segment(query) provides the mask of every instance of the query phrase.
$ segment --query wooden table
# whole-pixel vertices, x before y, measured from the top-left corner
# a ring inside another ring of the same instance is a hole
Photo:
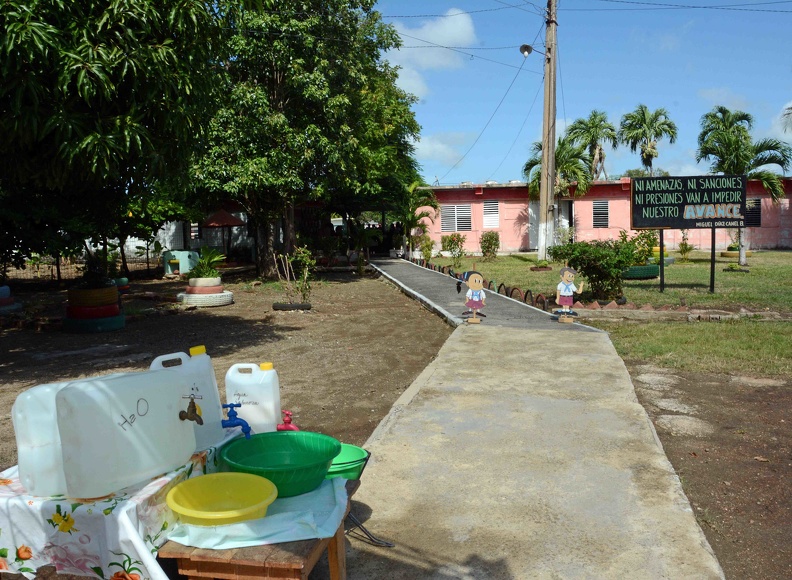
[[[206,578],[229,580],[297,579],[306,580],[324,551],[327,550],[330,575],[332,580],[344,580],[346,576],[345,537],[344,519],[343,518],[334,536],[330,538],[307,540],[224,550],[215,550],[190,547],[170,541],[166,542],[159,550],[158,558],[177,560],[179,573],[191,579]],[[348,481],[346,485],[349,499],[360,485],[360,480]],[[346,514],[350,507],[348,498]]]

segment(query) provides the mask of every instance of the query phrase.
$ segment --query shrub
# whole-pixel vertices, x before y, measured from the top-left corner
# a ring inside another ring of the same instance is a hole
[[[420,238],[419,248],[422,254],[423,259],[427,262],[430,261],[433,255],[434,246],[434,242],[428,235],[424,234]]]
[[[579,242],[549,248],[548,250],[553,260],[567,263],[571,267],[588,280],[589,288],[595,299],[613,300],[621,297],[623,293],[623,271],[633,265],[635,258],[635,248],[633,242],[618,240]]]
[[[639,232],[629,239],[625,230],[620,231],[619,244],[625,246],[629,246],[633,252],[633,261],[631,265],[644,265],[653,255],[653,248],[659,244],[659,236],[655,230],[644,230]]]
[[[443,251],[448,251],[451,255],[453,269],[458,270],[461,266],[461,259],[465,256],[464,245],[467,237],[458,233],[454,233],[441,237],[441,247]]]
[[[499,233],[494,231],[490,231],[482,233],[480,240],[480,245],[482,254],[485,261],[491,261],[496,259],[498,250],[500,249],[500,242]]]
[[[695,246],[688,242],[688,233],[686,229],[682,229],[682,237],[681,241],[678,246],[678,250],[680,254],[681,260],[683,262],[688,262],[691,253],[695,250]]]

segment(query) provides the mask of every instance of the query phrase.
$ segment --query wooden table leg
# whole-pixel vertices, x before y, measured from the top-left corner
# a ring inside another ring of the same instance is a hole
[[[331,580],[346,580],[346,558],[345,535],[344,521],[342,520],[341,524],[333,537],[330,541],[327,548],[328,556],[328,561]]]

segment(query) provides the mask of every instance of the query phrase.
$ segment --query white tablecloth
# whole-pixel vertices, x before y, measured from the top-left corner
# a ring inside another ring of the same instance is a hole
[[[167,531],[173,526],[175,518],[165,501],[167,493],[180,482],[189,478],[217,471],[218,450],[222,444],[196,454],[186,464],[164,475],[100,498],[79,499],[62,496],[42,497],[28,495],[20,483],[16,465],[0,474],[0,569],[20,573],[32,579],[39,567],[54,565],[58,573],[80,575],[110,579],[124,577],[121,573],[136,574],[145,579],[168,580],[156,560],[157,549],[167,540]],[[227,430],[226,442],[238,436],[239,431]]]

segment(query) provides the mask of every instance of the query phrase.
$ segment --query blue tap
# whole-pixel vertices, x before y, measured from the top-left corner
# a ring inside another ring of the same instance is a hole
[[[232,404],[223,404],[222,407],[229,410],[227,411],[228,419],[221,420],[221,425],[223,428],[240,427],[247,440],[251,438],[251,429],[248,423],[244,419],[239,418],[235,408],[241,407],[241,404]]]

